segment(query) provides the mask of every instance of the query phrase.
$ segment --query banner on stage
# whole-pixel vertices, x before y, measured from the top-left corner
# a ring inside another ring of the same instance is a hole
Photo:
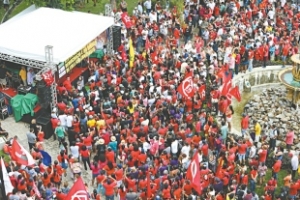
[[[92,54],[96,49],[96,45],[97,43],[96,39],[92,41],[79,51],[68,59],[65,62],[66,73],[68,73],[79,63],[85,58]]]

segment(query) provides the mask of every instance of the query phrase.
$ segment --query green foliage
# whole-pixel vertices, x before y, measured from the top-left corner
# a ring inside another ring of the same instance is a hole
[[[170,4],[170,8],[174,8],[172,7],[176,6],[177,13],[177,17],[178,17],[181,24],[182,26],[184,23],[183,15],[184,11],[184,2],[186,1],[182,0],[170,0],[171,6]]]
[[[33,5],[34,3],[37,7],[41,7],[46,6],[46,1],[42,0],[23,0],[29,5]]]
[[[45,7],[61,9],[70,11],[74,10],[73,5],[74,7],[74,0],[23,0],[29,5],[35,4],[38,7]]]

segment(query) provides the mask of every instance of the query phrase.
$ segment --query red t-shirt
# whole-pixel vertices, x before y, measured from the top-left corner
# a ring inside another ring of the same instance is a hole
[[[238,146],[238,153],[241,154],[245,154],[247,150],[247,146],[248,148],[247,144],[242,144]]]
[[[262,151],[259,155],[259,161],[261,162],[265,162],[267,157],[267,150],[262,150]]]
[[[116,182],[114,182],[110,184],[104,183],[103,182],[103,186],[105,189],[105,195],[110,196],[114,195],[114,189],[116,186],[117,185]]]
[[[86,148],[86,150],[81,150],[80,152],[81,156],[86,158],[89,157],[89,152]]]

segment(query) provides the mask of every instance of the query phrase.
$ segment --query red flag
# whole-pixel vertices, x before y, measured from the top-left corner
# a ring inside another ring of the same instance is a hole
[[[79,199],[77,200],[84,199],[89,199],[89,195],[87,191],[86,192],[86,188],[83,181],[82,181],[81,177],[79,177],[68,193],[68,194],[65,199],[68,200],[70,200],[77,199],[75,200]]]
[[[188,74],[178,87],[177,91],[184,97],[186,98],[190,98],[193,97],[194,93],[193,84],[193,80],[191,72],[190,74]]]
[[[223,77],[222,78],[223,84],[229,82],[232,78],[232,73],[230,70],[227,75],[225,71],[223,74]]]
[[[151,198],[151,193],[150,178],[150,173],[151,172],[147,171],[147,198]]]
[[[39,197],[40,199],[41,195],[34,181],[33,183],[33,187],[32,188],[37,197]]]
[[[42,77],[48,87],[49,86],[54,82],[54,77],[51,70],[48,71],[42,74]]]
[[[205,86],[204,84],[200,86],[199,90],[199,94],[202,99],[206,97],[205,96],[206,84]]]
[[[224,82],[223,85],[221,92],[222,97],[223,96],[226,96],[229,91],[229,90],[232,86],[232,82],[230,79],[228,82]]]
[[[131,28],[133,26],[130,18],[126,12],[123,12],[121,16],[121,19],[127,29]]]
[[[220,79],[224,79],[223,78],[225,75],[224,76],[225,72],[225,68],[221,68],[217,73],[217,77]]]
[[[11,158],[19,164],[21,165],[30,166],[35,164],[35,162],[33,158],[29,152],[20,144],[19,143],[16,139],[13,139],[11,151]]]
[[[231,95],[236,98],[239,103],[241,101],[241,97],[240,92],[238,86],[236,86],[230,90],[229,93]]]
[[[146,37],[145,46],[146,51],[148,51],[150,48],[151,44],[148,38],[149,37]]]
[[[200,173],[200,169],[198,157],[198,153],[196,153],[193,158],[188,168],[186,175],[187,179],[190,180],[191,183],[194,190],[198,192],[198,194],[201,194],[201,186],[200,182],[201,178]]]

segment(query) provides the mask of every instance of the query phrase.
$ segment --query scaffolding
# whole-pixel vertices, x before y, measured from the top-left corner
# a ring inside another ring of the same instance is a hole
[[[38,61],[34,60],[26,59],[2,53],[0,53],[0,60],[4,60],[10,62],[16,63],[22,65],[27,66],[31,68],[42,69],[46,66],[46,63],[42,61]]]
[[[109,55],[113,55],[114,52],[113,47],[113,26],[109,26],[111,27],[108,29],[107,35],[107,39],[106,52]],[[106,4],[105,7],[105,16],[113,17],[112,14],[113,13],[112,6],[111,4]]]

